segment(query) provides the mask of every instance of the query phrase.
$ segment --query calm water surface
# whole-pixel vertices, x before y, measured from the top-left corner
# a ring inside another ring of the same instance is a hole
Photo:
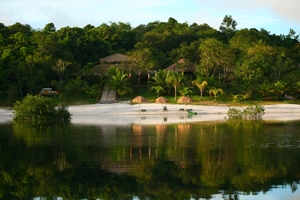
[[[212,122],[205,122],[189,124],[155,125],[98,126],[94,125],[57,125],[50,127],[34,127],[22,124],[6,123],[0,125],[0,199],[171,199],[300,199],[299,185],[300,175],[300,122],[274,123],[262,121],[258,122],[228,122],[224,123]]]

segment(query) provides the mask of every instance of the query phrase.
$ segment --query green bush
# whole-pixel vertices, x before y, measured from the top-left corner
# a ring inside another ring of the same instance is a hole
[[[53,100],[49,98],[45,98],[41,96],[36,96],[28,95],[21,101],[22,102],[18,101],[14,104],[15,109],[14,114],[14,120],[17,121],[22,121],[27,120],[35,122],[33,123],[43,124],[59,122],[63,122],[67,123],[70,122],[71,116],[71,115],[68,110],[68,106],[57,106],[57,105]]]
[[[265,110],[263,106],[259,106],[258,105],[254,106],[249,106],[247,107],[243,110],[238,109],[234,108],[230,108],[227,113],[229,119],[259,119],[265,114]]]

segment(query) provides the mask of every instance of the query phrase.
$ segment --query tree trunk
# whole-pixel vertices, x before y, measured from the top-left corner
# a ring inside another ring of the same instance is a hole
[[[202,101],[202,90],[200,90],[201,98]]]
[[[175,85],[175,100],[177,100],[177,87]]]

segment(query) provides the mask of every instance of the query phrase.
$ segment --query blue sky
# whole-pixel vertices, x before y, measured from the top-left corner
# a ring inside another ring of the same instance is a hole
[[[50,0],[0,0],[0,22],[7,26],[18,22],[31,25],[35,29],[40,28],[44,28],[47,23],[54,22],[56,29],[67,26],[74,27],[83,27],[88,24],[98,26],[109,21],[116,22],[129,22],[133,27],[151,22],[157,21],[166,22],[171,16],[181,23],[186,22],[190,24],[195,22],[199,24],[206,23],[215,28],[218,29],[225,15],[231,15],[238,23],[237,29],[248,28],[263,28],[275,34],[288,34],[290,28],[294,29],[297,35],[300,34],[300,0],[124,0]]]

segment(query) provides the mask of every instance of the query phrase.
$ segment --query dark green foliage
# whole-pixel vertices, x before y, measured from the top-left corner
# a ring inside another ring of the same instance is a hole
[[[228,119],[261,119],[261,117],[265,114],[264,110],[265,110],[263,106],[259,106],[258,105],[254,106],[251,106],[247,107],[243,110],[234,108],[230,108],[227,113],[228,117]]]
[[[14,104],[15,108],[14,115],[15,113],[14,120],[17,121],[33,121],[34,123],[41,124],[45,124],[59,122],[63,122],[68,123],[71,119],[71,115],[68,110],[68,106],[61,106],[57,107],[57,105],[53,100],[49,98],[45,98],[41,96],[37,96],[27,95],[22,101],[18,101]]]
[[[42,88],[51,87],[51,83],[58,81],[54,89],[65,92],[63,88],[75,77],[79,75],[91,86],[98,84],[99,73],[95,77],[95,66],[99,64],[99,58],[118,53],[131,55],[135,65],[125,71],[130,71],[133,75],[129,83],[131,87],[139,82],[137,76],[139,69],[142,73],[141,78],[141,84],[148,82],[143,78],[143,74],[150,70],[164,69],[184,58],[187,64],[191,64],[197,68],[195,76],[201,75],[209,77],[214,76],[227,87],[231,85],[239,85],[243,84],[248,88],[253,88],[257,84],[267,81],[272,82],[283,81],[288,83],[286,87],[291,88],[293,84],[300,81],[299,76],[300,51],[299,37],[295,31],[291,29],[289,35],[274,35],[264,29],[258,30],[252,28],[236,30],[237,23],[230,15],[226,15],[218,31],[207,24],[200,24],[194,23],[190,25],[186,22],[182,23],[171,17],[165,22],[156,21],[133,28],[130,23],[116,22],[104,23],[97,27],[88,24],[84,28],[74,27],[63,27],[56,31],[54,23],[48,23],[43,29],[33,30],[29,24],[16,23],[10,26],[0,23],[0,102],[7,101],[9,105],[16,100],[23,98],[28,94],[35,95]],[[69,64],[63,72],[63,79],[60,80],[59,74],[53,69],[59,59]],[[101,80],[105,80],[105,69],[101,73]],[[169,91],[165,89],[165,94]]]

